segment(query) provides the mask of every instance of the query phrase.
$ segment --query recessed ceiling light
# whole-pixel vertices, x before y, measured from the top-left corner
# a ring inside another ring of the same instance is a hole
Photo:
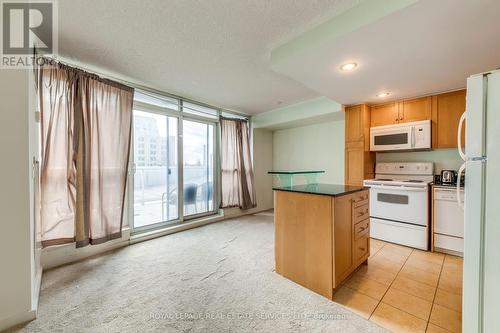
[[[380,98],[386,97],[390,95],[390,93],[388,92],[383,92],[376,95],[376,96]]]
[[[353,62],[351,63],[347,63],[340,66],[340,70],[345,71],[350,71],[354,70],[357,66],[357,63]]]

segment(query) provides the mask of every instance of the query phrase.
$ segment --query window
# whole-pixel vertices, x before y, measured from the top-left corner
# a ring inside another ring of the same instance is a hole
[[[198,103],[137,91],[134,100],[134,148],[132,152],[135,165],[130,190],[132,206],[130,213],[133,232],[141,232],[173,223],[178,223],[201,216],[216,213],[220,202],[216,202],[218,186],[215,172],[217,168],[216,143],[220,110]],[[182,132],[182,144],[180,138]]]
[[[187,113],[204,117],[213,118],[218,118],[218,110],[216,109],[196,104],[189,102],[183,102],[182,107],[182,111],[186,113]]]
[[[136,90],[134,94],[134,101],[136,101],[147,104],[161,107],[166,108],[173,110],[179,110],[179,101],[176,99],[164,96],[162,96],[152,93],[141,91]]]
[[[214,165],[214,125],[206,123],[188,120],[183,120],[183,144],[184,166],[183,170],[184,174],[184,215],[186,216],[208,212],[214,209],[213,201],[214,185],[213,181]]]
[[[150,151],[148,156],[144,156],[144,150],[138,150],[139,154],[133,157],[136,165],[133,180],[134,185],[133,190],[134,203],[133,208],[133,228],[138,229],[145,228],[178,219],[178,179],[177,160],[176,162],[177,155],[169,152],[169,145],[165,145],[163,154],[167,157],[163,159],[157,159],[157,151]],[[134,110],[134,136],[139,130],[147,141],[164,140],[172,143],[170,147],[177,147],[177,118],[146,112]],[[145,132],[143,128],[149,128]],[[145,161],[147,166],[143,165]]]

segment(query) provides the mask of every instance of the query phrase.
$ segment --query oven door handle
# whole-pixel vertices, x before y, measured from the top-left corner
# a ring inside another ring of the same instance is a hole
[[[401,186],[381,185],[368,185],[368,187],[375,189],[394,191],[413,192],[427,192],[427,188],[423,188],[409,187]]]

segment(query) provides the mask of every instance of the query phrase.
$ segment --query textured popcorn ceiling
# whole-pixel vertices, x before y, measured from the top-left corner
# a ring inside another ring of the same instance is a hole
[[[155,88],[216,105],[249,113],[257,113],[318,96],[314,91],[284,76],[271,71],[269,60],[271,49],[326,20],[358,4],[360,0],[172,0],[119,0],[108,1],[96,0],[59,0],[59,54],[65,57],[129,77]]]
[[[467,76],[499,68],[500,64],[500,44],[498,40],[500,28],[500,0],[419,0],[414,3],[410,0],[387,1],[385,8],[407,4],[409,5],[370,22],[365,21],[354,29],[345,29],[346,22],[354,23],[384,7],[380,5],[381,1],[367,1],[340,17],[333,18],[328,23],[306,33],[273,50],[271,60],[274,70],[341,104],[371,103],[423,95],[450,90],[465,88]],[[339,70],[340,64],[353,61],[358,62],[358,67],[355,71],[346,73]],[[387,91],[391,93],[388,98],[378,98],[376,94]]]

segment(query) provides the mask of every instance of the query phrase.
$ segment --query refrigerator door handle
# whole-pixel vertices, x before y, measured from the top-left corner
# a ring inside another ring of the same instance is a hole
[[[464,171],[466,167],[466,162],[464,162],[460,167],[458,171],[457,179],[456,192],[456,198],[459,206],[463,211],[464,209],[464,204],[462,203],[460,183],[461,176]]]
[[[462,148],[462,140],[461,135],[463,124],[466,119],[467,115],[467,111],[463,111],[465,112],[461,115],[460,121],[459,119],[458,130],[457,138],[458,146],[458,151],[460,156],[465,162],[466,158],[466,157],[465,153]]]

